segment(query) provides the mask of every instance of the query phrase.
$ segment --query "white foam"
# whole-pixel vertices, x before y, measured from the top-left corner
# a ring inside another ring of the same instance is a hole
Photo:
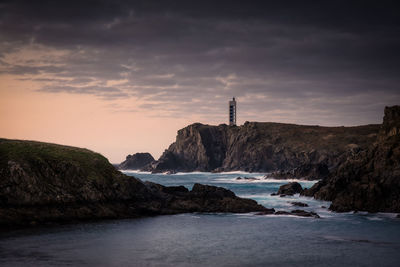
[[[373,221],[381,221],[384,219],[376,216],[373,217],[367,217],[368,220]]]
[[[314,180],[308,181],[310,180],[292,179],[272,179],[270,178],[266,179],[262,179],[263,175],[262,177],[252,176],[253,177],[257,179],[238,179],[229,177],[223,178],[219,178],[213,179],[212,183],[213,182],[216,183],[220,182],[227,183],[239,184],[248,183],[283,183],[281,184],[292,182],[297,182],[311,186],[317,182],[318,182],[318,180]]]
[[[126,170],[119,170],[123,173],[130,173],[145,174],[152,174],[151,172],[145,171],[136,170],[132,169],[133,170],[128,169]]]

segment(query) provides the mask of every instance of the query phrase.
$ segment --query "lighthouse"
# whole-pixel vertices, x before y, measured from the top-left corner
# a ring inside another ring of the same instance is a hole
[[[237,114],[236,103],[235,97],[232,97],[234,98],[230,101],[229,102],[229,125],[232,126],[236,126],[236,118]]]

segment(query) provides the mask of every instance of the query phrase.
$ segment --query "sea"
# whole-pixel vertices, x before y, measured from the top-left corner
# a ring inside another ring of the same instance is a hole
[[[264,173],[247,173],[241,172],[219,173],[206,173],[200,172],[169,174],[153,174],[134,171],[124,171],[128,175],[169,186],[183,185],[189,189],[196,183],[226,187],[241,197],[250,198],[269,208],[288,211],[299,208],[290,203],[295,201],[305,203],[309,206],[300,209],[317,212],[321,219],[279,215],[267,215],[219,213],[193,213],[132,219],[114,220],[75,224],[46,226],[0,232],[0,266],[208,266],[400,266],[400,219],[396,218],[396,214],[386,213],[371,214],[363,212],[335,213],[328,210],[330,203],[296,195],[287,197],[271,196],[280,186],[293,180],[264,179]],[[310,187],[317,181],[298,181],[304,187]],[[259,180],[241,179],[236,177],[251,177]]]

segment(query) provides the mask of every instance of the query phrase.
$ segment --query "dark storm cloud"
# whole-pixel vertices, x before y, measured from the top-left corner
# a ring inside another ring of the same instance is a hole
[[[196,112],[206,115],[210,112],[225,114],[227,97],[238,96],[243,113],[260,120],[266,114],[274,114],[280,118],[297,121],[303,117],[311,118],[302,122],[339,123],[349,124],[379,121],[383,106],[398,103],[400,99],[399,86],[400,36],[399,9],[394,1],[286,1],[282,3],[267,1],[107,1],[5,1],[0,6],[0,71],[8,73],[24,75],[52,74],[53,80],[45,83],[41,90],[51,92],[64,92],[90,94],[111,99],[134,97],[149,101],[139,107],[145,109],[154,109],[158,103],[164,103],[163,108],[176,116]],[[55,65],[36,65],[31,62],[14,63],[6,55],[31,46],[63,50],[64,54],[54,56]],[[200,101],[203,106],[193,109]],[[44,77],[31,77],[37,80]]]

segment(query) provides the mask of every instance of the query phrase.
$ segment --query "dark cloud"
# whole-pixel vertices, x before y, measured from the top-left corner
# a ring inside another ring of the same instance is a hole
[[[383,106],[399,103],[400,19],[397,1],[286,1],[281,3],[270,1],[154,1],[101,1],[5,1],[0,6],[0,68],[2,72],[23,75],[32,75],[31,79],[44,82],[41,91],[91,94],[107,99],[134,97],[147,101],[138,108],[153,109],[162,103],[163,114],[178,116],[196,112],[207,117],[211,110],[214,114],[225,114],[226,99],[234,95],[239,98],[242,114],[250,118],[268,120],[268,116],[297,122],[354,124],[380,121]],[[64,53],[49,54],[46,62],[37,65],[38,59],[14,62],[6,57],[13,53],[18,53],[27,47],[34,51],[39,46],[43,54],[47,48]],[[52,77],[34,77],[48,75]]]

